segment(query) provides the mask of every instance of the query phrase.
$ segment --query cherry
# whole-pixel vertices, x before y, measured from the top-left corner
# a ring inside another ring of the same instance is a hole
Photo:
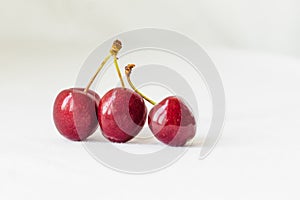
[[[144,102],[143,98],[138,94],[131,90],[125,88],[124,83],[118,64],[116,54],[117,56],[118,51],[110,51],[114,57],[114,63],[120,80],[123,88],[116,88],[112,89],[105,94],[101,100],[98,107],[98,119],[99,123],[103,136],[112,142],[124,143],[130,140],[136,136],[140,131],[143,127],[145,123],[147,115],[147,109]],[[122,49],[122,45],[120,41],[117,42],[118,50]]]
[[[183,146],[191,139],[195,136],[196,130],[196,122],[193,114],[189,108],[180,97],[174,96],[168,97],[163,100],[157,104],[153,101],[138,91],[130,80],[130,76],[132,69],[135,65],[134,64],[130,64],[125,67],[125,70],[128,82],[135,92],[139,94],[146,100],[155,106],[150,110],[148,117],[148,124],[150,129],[156,138],[160,141],[168,145],[173,146]]]
[[[171,146],[181,146],[185,145],[187,141],[188,141],[194,137],[196,132],[196,126],[195,119],[191,111],[186,105],[181,98],[175,96],[171,96],[166,98],[152,108],[148,116],[148,124],[155,137],[162,142]]]
[[[85,139],[95,132],[98,126],[97,115],[97,106],[100,99],[99,95],[94,92],[90,90],[86,93],[84,92],[84,88],[72,88],[61,91],[56,98],[54,105],[53,112],[53,117],[56,127],[61,134],[62,135],[71,140],[80,141]]]
[[[118,52],[121,48],[121,41],[115,40],[111,48],[109,55],[105,57],[103,61],[100,65],[96,72],[89,82],[86,88],[72,88],[61,91],[56,98],[54,103],[53,112],[53,117],[56,127],[61,134],[62,135],[71,140],[78,141],[84,140],[92,134],[94,133],[98,126],[98,121],[97,116],[98,108],[97,108],[100,101],[99,95],[95,92],[89,89],[98,74],[104,66],[107,61],[113,56],[116,63],[116,56]]]
[[[100,126],[102,133],[106,138],[112,142],[124,143],[130,140],[136,136],[140,131],[143,127],[145,123],[147,115],[147,109],[143,99],[140,95],[129,89],[123,88],[114,88],[107,92],[102,98],[99,105],[98,110],[98,118]]]

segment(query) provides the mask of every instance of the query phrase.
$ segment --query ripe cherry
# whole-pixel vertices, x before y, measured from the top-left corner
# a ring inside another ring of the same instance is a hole
[[[168,145],[173,146],[181,146],[185,145],[187,141],[188,141],[194,137],[196,132],[196,126],[195,119],[191,111],[186,105],[181,98],[175,96],[171,96],[166,98],[152,108],[148,116],[148,123],[149,127],[157,139]]]
[[[99,95],[94,92],[90,90],[86,93],[84,92],[84,88],[72,88],[61,91],[56,98],[54,105],[53,112],[53,117],[56,127],[61,134],[65,137],[71,140],[78,141],[84,140],[92,134],[94,133],[98,126],[97,119],[97,106],[100,99]]]
[[[98,109],[98,118],[101,130],[103,135],[109,140],[113,142],[123,143],[129,141],[138,134],[143,127],[145,123],[147,115],[147,109],[143,99],[140,95],[129,89],[123,88],[114,88],[106,93],[101,100]]]
[[[155,106],[150,110],[148,117],[148,124],[150,129],[156,138],[160,141],[168,145],[173,146],[183,146],[191,139],[195,136],[196,130],[196,122],[193,114],[189,108],[180,97],[174,96],[168,97],[163,100],[157,104],[153,101],[138,91],[130,80],[130,76],[132,68],[136,65],[130,64],[125,67],[125,70],[128,82],[132,88],[146,100]]]
[[[114,62],[119,78],[123,87],[117,88],[112,89],[105,94],[101,100],[98,107],[98,119],[99,123],[103,136],[112,142],[124,143],[130,140],[136,136],[140,131],[143,127],[145,123],[147,115],[147,109],[144,102],[143,98],[138,94],[131,90],[125,88],[124,83],[118,64],[116,55],[122,46],[121,42],[118,42],[118,51],[112,51],[114,58]]]
[[[89,89],[95,79],[107,61],[113,56],[116,63],[116,56],[121,47],[120,41],[116,40],[113,44],[108,56],[106,56],[94,75],[89,82],[86,88],[72,88],[61,91],[56,98],[53,109],[53,117],[56,127],[61,134],[62,135],[71,140],[78,141],[84,140],[92,134],[94,133],[98,126],[98,121],[97,116],[98,108],[97,108],[100,101],[99,95],[95,92]]]

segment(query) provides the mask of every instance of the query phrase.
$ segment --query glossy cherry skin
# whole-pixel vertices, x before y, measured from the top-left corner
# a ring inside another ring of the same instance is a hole
[[[154,106],[149,113],[148,118],[148,123],[149,127],[156,138],[160,141],[171,146],[184,146],[186,143],[188,141],[194,137],[196,132],[196,124],[195,119],[193,114],[185,103],[180,98],[175,96],[171,96],[166,98],[159,103]]]
[[[53,110],[53,117],[55,125],[60,134],[69,139],[75,141],[80,141],[84,140],[88,137],[94,133],[98,126],[97,113],[97,106],[100,101],[100,96],[95,92],[89,89],[88,93],[84,93],[84,88],[72,88],[61,91],[55,99]]]
[[[100,127],[105,138],[112,142],[124,143],[130,140],[136,136],[140,132],[144,125],[146,120],[147,114],[147,109],[145,103],[143,99],[140,95],[129,89],[123,88],[114,88],[106,93],[102,98],[98,107],[98,119]]]

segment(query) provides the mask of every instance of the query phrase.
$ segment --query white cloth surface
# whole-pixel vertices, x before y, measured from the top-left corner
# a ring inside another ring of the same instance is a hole
[[[143,175],[133,175],[123,174],[104,167],[90,156],[79,143],[67,141],[58,135],[52,120],[52,107],[55,97],[60,90],[72,86],[82,63],[91,49],[85,47],[59,46],[55,44],[44,46],[32,46],[28,49],[17,49],[10,47],[1,50],[0,64],[1,68],[0,79],[1,96],[0,113],[0,156],[0,199],[7,199],[126,199],[240,199],[299,199],[300,159],[300,127],[299,109],[300,60],[290,57],[224,49],[209,49],[208,53],[216,64],[224,83],[227,101],[227,115],[223,135],[212,153],[205,160],[198,160],[200,147],[190,148],[182,158],[170,167],[156,173]],[[136,148],[144,148],[140,144],[123,144],[122,148]]]
[[[42,1],[30,0],[25,1],[19,0],[3,1],[0,10],[0,41],[4,43],[21,43],[25,39],[33,42],[46,40],[75,43],[83,43],[92,45],[117,33],[143,27],[152,27],[176,30],[192,38],[199,43],[209,46],[213,45],[240,48],[256,49],[300,56],[300,16],[299,12],[300,4],[299,0],[229,0],[225,1],[215,0],[206,1],[192,0],[187,2],[180,0],[155,0],[149,1],[143,0],[139,1],[125,0],[114,1],[104,0],[64,0],[46,0]]]

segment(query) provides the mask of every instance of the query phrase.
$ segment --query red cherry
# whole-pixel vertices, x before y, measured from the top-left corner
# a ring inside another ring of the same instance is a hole
[[[148,123],[149,127],[156,138],[160,141],[171,146],[181,146],[185,145],[187,141],[188,141],[194,137],[196,132],[196,123],[193,114],[183,101],[179,98],[175,96],[171,96],[166,98],[152,108],[148,116]]]
[[[90,90],[86,93],[84,92],[84,88],[72,88],[61,91],[56,98],[54,105],[53,112],[53,117],[56,127],[61,134],[65,137],[71,140],[78,141],[84,140],[92,134],[94,133],[98,126],[97,115],[97,106],[100,100],[99,95],[95,92]]]
[[[113,57],[116,68],[123,87],[124,87],[124,83],[118,66],[117,59],[117,55],[121,48],[122,48],[122,44],[119,40],[115,40],[113,43],[108,55],[104,59],[101,63],[97,70],[88,83],[86,88],[73,88],[65,90],[59,93],[55,101],[53,110],[53,114],[54,122],[59,132],[65,137],[75,141],[80,141],[85,139],[93,133],[97,129],[98,125],[97,113],[98,109],[97,107],[100,101],[100,96],[93,91],[89,89],[101,70],[110,58]]]
[[[171,146],[182,146],[186,144],[186,142],[194,137],[196,132],[196,123],[193,114],[185,103],[179,97],[173,96],[166,98],[158,104],[153,101],[138,91],[136,87],[133,84],[130,79],[131,72],[135,65],[133,64],[128,64],[125,68],[125,72],[127,77],[127,81],[136,93],[137,93],[154,106],[151,110],[148,116],[148,124],[155,137],[162,142]]]
[[[143,99],[140,95],[129,89],[123,88],[114,88],[106,93],[101,100],[98,109],[98,119],[100,127],[104,136],[109,140],[113,142],[124,143],[128,141],[134,137],[140,132],[144,125],[146,120],[147,113],[147,109]]]

